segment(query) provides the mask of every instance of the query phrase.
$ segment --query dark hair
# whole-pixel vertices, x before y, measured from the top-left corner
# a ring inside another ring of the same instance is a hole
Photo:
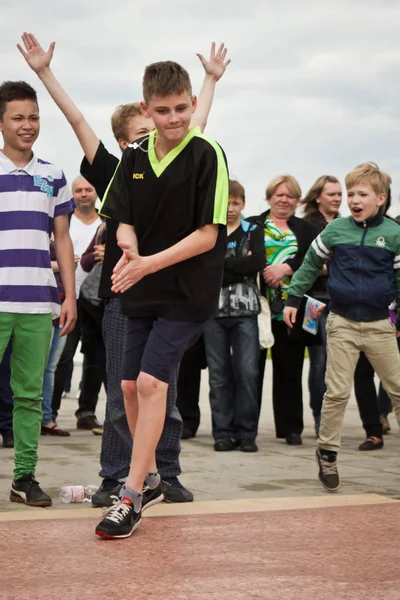
[[[38,104],[36,91],[27,83],[23,81],[5,81],[0,86],[0,120],[2,120],[7,107],[7,103],[17,100],[24,100],[28,99],[33,101]]]
[[[238,181],[234,180],[229,180],[229,197],[238,197],[242,199],[244,203],[245,201],[245,192],[244,188]]]
[[[175,62],[171,61],[163,61],[150,64],[146,67],[143,79],[143,97],[146,103],[155,95],[164,96],[170,95],[175,93],[180,94],[187,92],[192,96],[192,88],[190,78],[188,73],[182,66]]]

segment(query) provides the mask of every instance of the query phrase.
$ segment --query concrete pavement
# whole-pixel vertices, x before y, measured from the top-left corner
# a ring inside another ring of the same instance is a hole
[[[196,438],[182,442],[181,462],[183,474],[180,481],[194,493],[196,501],[327,496],[317,480],[314,454],[316,442],[313,427],[313,421],[308,405],[307,378],[308,360],[304,368],[305,427],[302,447],[291,447],[281,440],[276,440],[274,436],[271,400],[271,364],[267,361],[258,443],[260,451],[256,454],[246,454],[239,452],[217,453],[213,450],[210,432],[210,417],[207,374],[203,372],[201,394],[202,422]],[[66,484],[85,485],[100,482],[98,475],[101,438],[84,431],[77,431],[74,414],[77,404],[75,396],[80,376],[80,366],[76,365],[71,396],[63,400],[58,422],[61,427],[71,429],[71,438],[41,437],[37,478],[44,489],[52,495],[55,508],[64,509],[73,507],[77,510],[88,508],[89,504],[75,505],[62,505],[58,499],[59,489]],[[357,446],[364,438],[354,398],[352,398],[346,413],[343,432],[343,447],[339,457],[339,467],[343,486],[337,494],[347,495],[373,493],[393,498],[400,498],[400,437],[394,415],[390,417],[392,433],[385,437],[385,447],[381,450],[370,452],[359,452]],[[13,451],[0,447],[0,511],[39,510],[10,502],[8,498],[13,466]],[[97,414],[100,421],[104,418],[105,395],[102,391]]]

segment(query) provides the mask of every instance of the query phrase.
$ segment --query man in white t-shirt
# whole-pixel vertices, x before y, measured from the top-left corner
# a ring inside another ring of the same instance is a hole
[[[97,196],[96,190],[87,180],[79,176],[72,182],[72,191],[76,205],[77,205],[70,219],[70,228],[69,232],[73,245],[75,256],[80,259],[92,240],[101,222],[95,207]],[[76,296],[79,297],[80,288],[88,273],[83,270],[79,260],[75,273],[76,289]]]
[[[76,287],[76,296],[78,300],[78,320],[74,331],[68,336],[65,348],[56,369],[55,376],[52,406],[54,416],[57,416],[66,379],[77,347],[81,338],[81,331],[79,314],[80,308],[79,294],[82,283],[88,274],[82,269],[80,258],[89,245],[102,221],[98,215],[95,206],[97,198],[97,193],[94,187],[83,177],[79,176],[72,182],[72,191],[76,207],[71,217],[69,231],[77,264],[75,275]],[[78,429],[92,429],[100,426],[92,409],[86,410],[84,404],[80,399],[80,407],[76,414]],[[90,378],[96,377],[95,370],[89,364]],[[85,361],[81,381],[85,381],[87,361]],[[99,380],[99,389],[101,386],[101,380]],[[99,372],[98,377],[102,377]]]

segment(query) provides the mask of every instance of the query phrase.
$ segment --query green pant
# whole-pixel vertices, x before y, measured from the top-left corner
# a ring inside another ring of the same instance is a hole
[[[42,412],[41,406],[43,378],[48,358],[52,334],[52,314],[32,314],[0,313],[0,361],[11,338],[12,338],[11,373],[11,387],[13,391],[14,402],[13,415],[13,426],[15,450],[15,461],[14,480],[25,474],[34,474],[38,457],[38,446],[41,428]]]

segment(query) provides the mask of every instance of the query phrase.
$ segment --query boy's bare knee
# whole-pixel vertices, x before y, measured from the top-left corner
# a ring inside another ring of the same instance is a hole
[[[167,384],[147,373],[141,372],[138,377],[137,382],[137,389],[139,396],[149,396],[162,390],[167,387]]]
[[[136,398],[137,394],[137,382],[133,380],[122,380],[121,385],[122,391],[125,399],[132,399]]]

